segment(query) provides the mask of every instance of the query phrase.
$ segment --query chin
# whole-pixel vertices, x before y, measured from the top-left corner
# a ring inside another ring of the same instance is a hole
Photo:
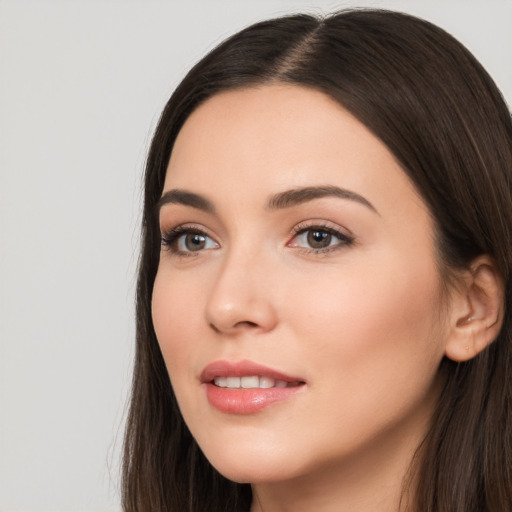
[[[225,444],[222,449],[209,450],[207,446],[203,452],[214,468],[222,475],[228,479],[237,483],[251,483],[251,484],[276,482],[294,478],[300,471],[293,460],[293,455],[282,449],[275,449],[271,446],[252,445],[246,446],[240,446],[240,444],[232,444],[227,448]]]
[[[294,475],[290,472],[283,472],[281,466],[274,466],[270,463],[264,462],[260,460],[257,464],[246,462],[239,464],[218,464],[214,465],[215,469],[224,477],[234,482],[242,484],[242,483],[257,484],[277,482],[293,479]]]

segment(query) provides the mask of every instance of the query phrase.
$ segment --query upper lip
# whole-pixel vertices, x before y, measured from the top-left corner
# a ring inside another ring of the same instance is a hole
[[[220,360],[208,364],[202,371],[200,375],[200,380],[205,383],[210,382],[216,377],[231,377],[260,376],[269,377],[278,380],[289,382],[304,382],[304,378],[288,375],[284,373],[254,362],[246,360],[234,362]]]

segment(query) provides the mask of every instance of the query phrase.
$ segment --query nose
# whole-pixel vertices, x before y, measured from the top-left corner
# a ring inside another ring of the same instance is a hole
[[[262,333],[270,331],[276,326],[278,318],[276,306],[273,300],[272,279],[272,274],[263,263],[261,258],[249,258],[240,253],[230,255],[223,263],[219,270],[206,305],[206,319],[211,328],[217,332],[227,334],[234,334],[248,331],[256,333]]]

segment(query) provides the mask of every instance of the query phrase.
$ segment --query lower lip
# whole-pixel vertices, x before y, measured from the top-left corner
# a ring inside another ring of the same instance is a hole
[[[242,415],[255,413],[275,403],[284,401],[290,398],[302,389],[303,385],[281,388],[245,388],[232,389],[219,387],[211,383],[205,383],[208,402],[215,408],[224,413]]]

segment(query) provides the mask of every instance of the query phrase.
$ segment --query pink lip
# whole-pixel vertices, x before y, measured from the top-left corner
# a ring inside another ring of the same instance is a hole
[[[207,398],[211,406],[224,413],[233,414],[251,414],[259,411],[277,402],[281,402],[290,398],[304,388],[304,379],[286,374],[250,361],[231,362],[225,361],[216,361],[206,366],[200,374],[200,379],[206,389]],[[267,377],[291,383],[299,383],[298,385],[282,388],[271,388],[231,389],[218,387],[213,382],[214,377],[225,377],[232,376],[241,377],[254,375]]]
[[[208,382],[212,381],[214,377],[221,377],[234,376],[238,377],[258,375],[272,378],[276,380],[282,380],[288,382],[304,382],[304,379],[297,377],[287,375],[283,373],[259,364],[245,360],[237,362],[216,361],[206,366],[201,373],[200,378],[201,382]]]

